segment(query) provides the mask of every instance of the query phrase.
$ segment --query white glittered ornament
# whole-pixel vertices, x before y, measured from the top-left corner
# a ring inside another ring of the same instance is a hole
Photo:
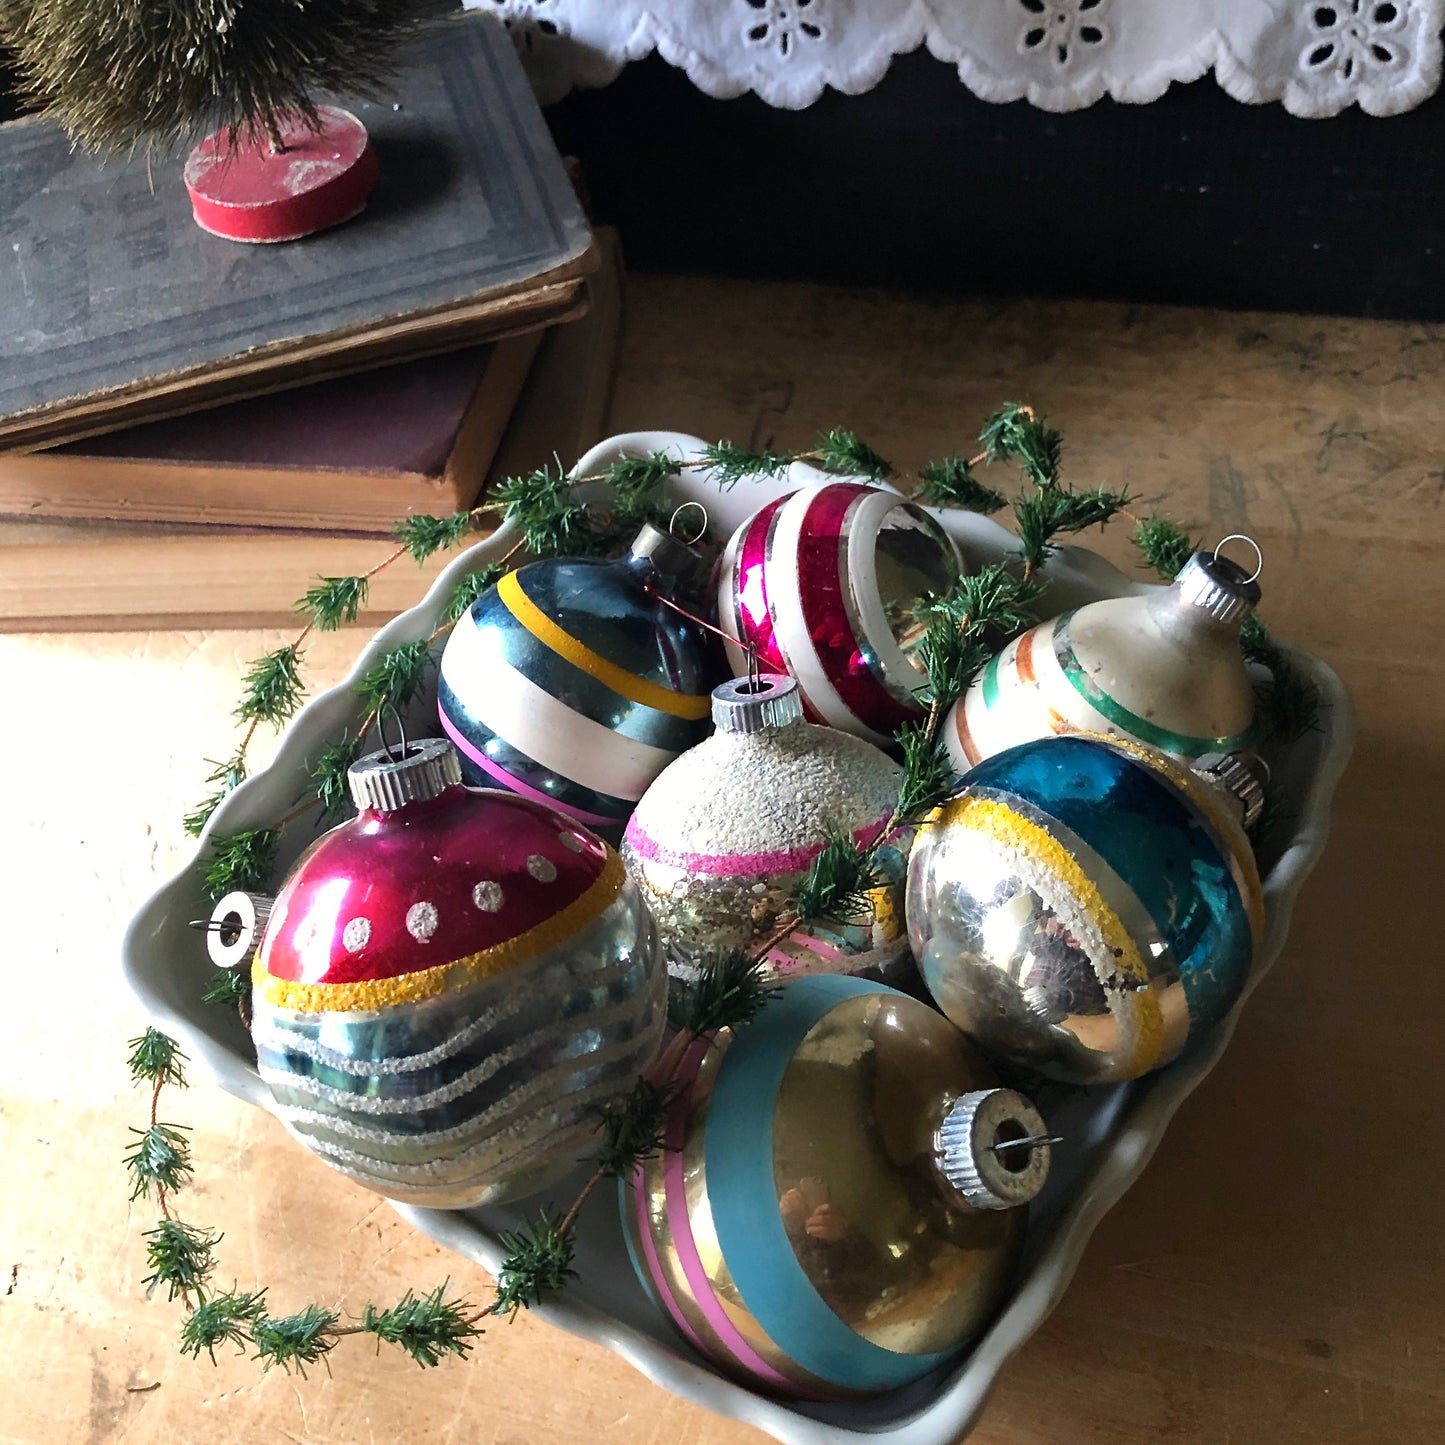
[[[903,770],[873,745],[839,731],[804,722],[796,684],[789,678],[766,675],[727,683],[713,691],[715,734],[670,765],[646,791],[631,818],[620,850],[625,866],[641,889],[659,925],[674,973],[686,977],[701,954],[714,948],[756,948],[786,922],[792,893],[830,837],[843,834],[871,844],[893,817]],[[773,974],[866,973],[888,981],[911,966],[902,914],[902,882],[912,830],[896,830],[874,855],[889,882],[871,891],[868,911],[847,921],[813,920],[775,943],[766,959]]]

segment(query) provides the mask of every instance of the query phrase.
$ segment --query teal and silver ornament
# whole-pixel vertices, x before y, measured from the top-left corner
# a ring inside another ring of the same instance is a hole
[[[1247,981],[1263,929],[1262,888],[1233,787],[1247,793],[1252,782],[1231,759],[1211,759],[1207,777],[1150,748],[1122,740],[1072,735],[1027,743],[999,753],[968,772],[961,790],[920,830],[910,858],[906,905],[909,935],[925,984],[944,1013],[990,1053],[1063,1081],[1089,1085],[1133,1078],[1165,1065],[1224,1017]]]

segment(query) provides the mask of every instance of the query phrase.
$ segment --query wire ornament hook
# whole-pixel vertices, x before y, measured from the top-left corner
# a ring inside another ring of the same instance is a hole
[[[694,546],[706,536],[710,525],[710,520],[706,507],[700,501],[690,500],[679,505],[673,512],[669,520],[668,529],[670,535],[688,546]],[[693,537],[683,538],[677,530],[678,518],[690,508],[696,508],[701,514],[701,526]]]
[[[394,762],[406,761],[410,747],[401,713],[394,701],[388,701],[378,710],[375,722],[378,737],[389,761]],[[395,748],[386,736],[384,724],[385,716],[389,710],[394,720],[400,740],[399,746]]]
[[[750,690],[754,692],[760,690],[763,673],[756,645],[751,639],[742,641],[723,628],[710,622],[679,604],[649,583],[644,585],[644,594],[705,630],[742,651],[747,659],[747,677]],[[686,505],[702,505],[695,502]]]
[[[1262,573],[1263,565],[1263,557],[1262,550],[1257,542],[1250,535],[1237,533],[1230,534],[1217,543],[1212,550],[1212,554],[1215,558],[1219,558],[1225,545],[1230,542],[1236,540],[1246,543],[1255,553],[1256,563],[1254,571],[1243,581],[1247,584],[1255,582]]]
[[[1043,1146],[1053,1146],[1064,1142],[1064,1136],[1054,1136],[1042,1134],[1015,1139],[996,1142],[989,1147],[990,1151],[996,1154],[1009,1150],[1027,1147],[1031,1149]]]

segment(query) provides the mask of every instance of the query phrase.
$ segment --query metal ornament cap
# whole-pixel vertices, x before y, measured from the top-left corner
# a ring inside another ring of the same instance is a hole
[[[660,580],[670,588],[684,586],[695,581],[705,564],[702,555],[692,546],[670,533],[650,523],[645,523],[629,547],[629,557],[647,563]]]
[[[1221,623],[1238,623],[1255,608],[1261,597],[1260,586],[1241,566],[1216,552],[1200,551],[1192,554],[1173,582],[1183,600]]]
[[[790,677],[776,674],[763,674],[732,679],[718,686],[712,692],[712,718],[719,732],[747,734],[784,727],[803,720],[803,705],[796,681]]]
[[[238,890],[224,895],[216,904],[212,912],[207,937],[207,950],[212,963],[221,969],[249,967],[266,928],[274,901],[273,896]]]
[[[1263,813],[1265,802],[1264,785],[1254,768],[1239,755],[1226,753],[1207,753],[1195,759],[1191,764],[1192,770],[1219,787],[1233,797],[1241,809],[1241,823],[1246,830],[1252,829]]]
[[[439,795],[448,787],[463,783],[457,751],[447,739],[429,738],[402,744],[400,749],[384,748],[363,756],[348,768],[348,780],[353,800],[358,809],[372,809],[383,812],[393,811],[410,803],[428,800]]]
[[[972,1207],[982,1210],[1006,1210],[1025,1204],[1040,1192],[1049,1171],[1050,1145],[1044,1141],[1028,1149],[996,1150],[997,1145],[1046,1135],[1045,1124],[1037,1109],[1022,1095],[1010,1089],[996,1088],[969,1092],[958,1098],[940,1125],[935,1142],[941,1173]]]

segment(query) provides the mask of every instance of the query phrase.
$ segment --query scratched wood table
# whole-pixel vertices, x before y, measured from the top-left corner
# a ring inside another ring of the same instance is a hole
[[[1337,800],[1331,844],[1299,907],[1288,949],[1253,1000],[1222,1065],[1181,1111],[1144,1177],[1097,1232],[1063,1304],[1008,1368],[975,1438],[979,1445],[1323,1445],[1445,1439],[1445,1269],[1438,1114],[1445,1077],[1445,977],[1432,924],[1442,885],[1442,628],[1445,606],[1445,327],[1092,304],[956,303],[857,291],[634,277],[611,428],[669,427],[758,446],[806,444],[823,425],[848,424],[903,468],[961,446],[1000,400],[1029,398],[1064,429],[1072,479],[1123,485],[1208,537],[1246,530],[1266,553],[1264,614],[1279,634],[1319,652],[1342,673],[1359,706],[1360,743]],[[283,634],[195,632],[0,637],[3,672],[5,1007],[0,1019],[4,1193],[0,1213],[0,1440],[33,1442],[583,1442],[742,1442],[752,1432],[670,1398],[612,1356],[526,1319],[490,1330],[471,1361],[426,1372],[350,1340],[305,1381],[223,1354],[216,1366],[176,1355],[177,1308],[142,1295],[144,1206],[128,1206],[120,1156],[144,1103],[123,1079],[124,1042],[143,1022],[117,978],[117,936],[137,903],[189,853],[178,818],[203,791],[204,758],[228,755],[239,669]],[[202,1085],[171,1098],[165,1114],[193,1126],[197,1173],[185,1214],[221,1230],[224,1278],[270,1285],[277,1308],[312,1299],[350,1309],[443,1279],[483,1299],[489,1283],[297,1149],[271,1120]],[[354,632],[316,640],[308,658],[318,685],[340,677],[360,640]],[[1089,539],[1124,561],[1123,534]]]

